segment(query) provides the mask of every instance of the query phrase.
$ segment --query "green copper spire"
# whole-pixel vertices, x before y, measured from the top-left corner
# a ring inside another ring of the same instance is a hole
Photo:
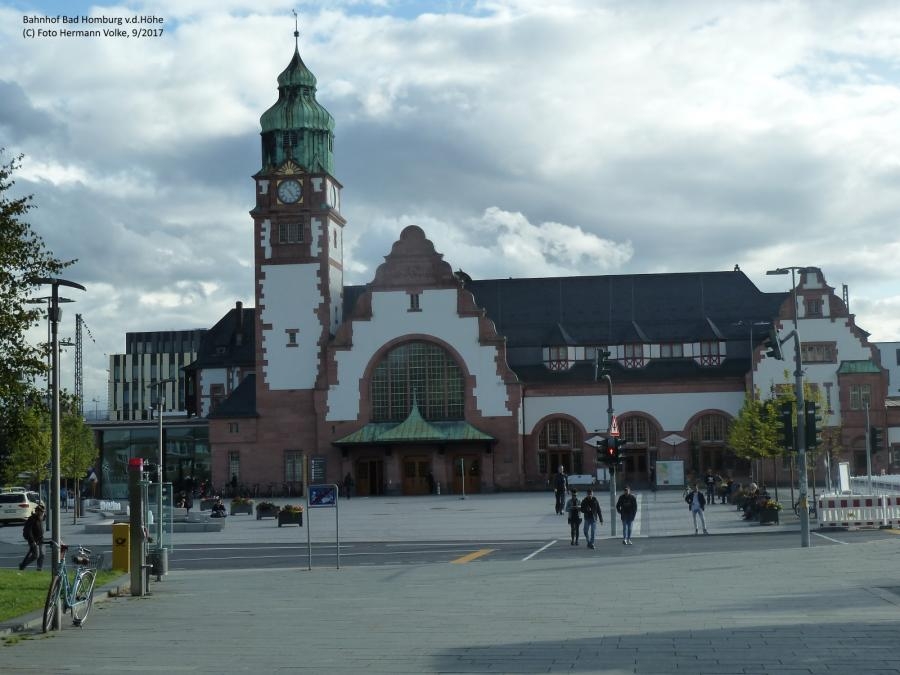
[[[278,77],[279,100],[261,116],[262,156],[262,170],[280,167],[286,160],[292,160],[311,173],[326,172],[333,175],[333,142],[334,120],[330,113],[315,100],[316,78],[300,58],[298,43],[299,32],[295,29],[295,52],[288,66]]]

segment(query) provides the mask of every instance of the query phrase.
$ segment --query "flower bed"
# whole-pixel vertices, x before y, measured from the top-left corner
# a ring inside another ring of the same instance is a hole
[[[279,507],[273,503],[264,501],[257,504],[256,507],[256,516],[257,520],[270,517],[275,518],[278,516],[279,511]]]
[[[230,514],[233,515],[244,513],[251,515],[253,514],[254,506],[253,500],[239,497],[232,499],[230,506]]]
[[[303,507],[296,505],[285,505],[279,510],[277,518],[278,524],[278,528],[285,524],[296,524],[302,527],[303,525]]]

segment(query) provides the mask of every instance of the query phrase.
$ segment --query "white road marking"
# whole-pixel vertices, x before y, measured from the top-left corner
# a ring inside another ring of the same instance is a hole
[[[548,548],[557,542],[559,540],[553,540],[545,545],[539,549],[533,552],[524,558],[523,557],[522,561],[526,561],[530,559]]]

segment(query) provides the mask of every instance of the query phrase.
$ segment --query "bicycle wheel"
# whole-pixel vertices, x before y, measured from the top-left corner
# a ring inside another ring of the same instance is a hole
[[[77,576],[74,583],[72,609],[73,622],[77,625],[82,625],[86,619],[90,611],[92,606],[95,581],[95,573],[91,570],[86,570]]]
[[[55,619],[59,609],[61,582],[60,576],[55,576],[52,581],[46,599],[43,614],[42,629],[44,634],[54,627]]]

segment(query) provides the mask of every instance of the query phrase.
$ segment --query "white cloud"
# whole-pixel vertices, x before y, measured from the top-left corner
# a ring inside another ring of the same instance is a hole
[[[849,285],[858,322],[878,340],[900,340],[896,223],[900,220],[900,138],[896,133],[896,111],[900,103],[899,14],[892,0],[852,3],[669,0],[597,0],[398,3],[361,1],[137,0],[89,10],[97,14],[151,13],[165,17],[165,37],[152,40],[22,39],[21,12],[0,3],[0,145],[27,155],[17,188],[34,193],[38,208],[29,218],[60,258],[80,258],[68,276],[89,286],[78,305],[99,341],[85,352],[86,390],[105,397],[103,354],[123,349],[125,331],[209,327],[239,299],[252,306],[252,174],[259,169],[258,118],[277,98],[276,79],[293,51],[291,8],[300,11],[301,56],[318,78],[319,99],[336,117],[336,176],[344,185],[345,267],[348,283],[367,283],[405,224],[418,223],[450,264],[476,277],[731,269],[737,263],[764,290],[783,290],[783,279],[765,277],[765,269],[790,264],[821,266],[832,286]],[[72,1],[67,12],[88,11],[89,4]]]

